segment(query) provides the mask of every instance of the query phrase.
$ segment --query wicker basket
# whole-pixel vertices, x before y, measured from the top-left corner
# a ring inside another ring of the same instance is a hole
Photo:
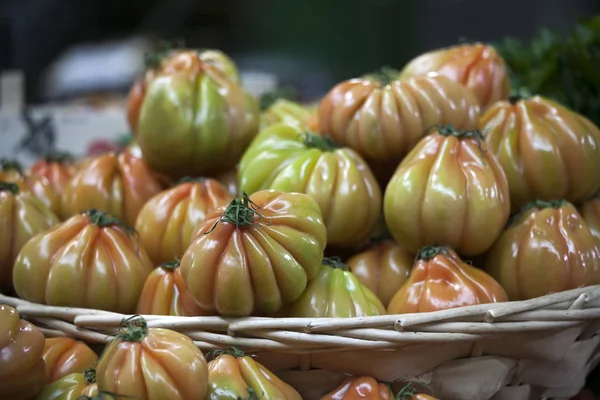
[[[267,318],[255,317],[245,318],[145,316],[149,327],[164,327],[185,333],[203,350],[234,346],[256,354],[257,359],[295,387],[305,399],[318,399],[342,381],[345,373],[372,375],[382,381],[413,381],[426,383],[440,399],[494,400],[566,399],[577,394],[584,384],[586,375],[597,365],[600,357],[600,286],[592,286],[554,294],[526,301],[479,305],[427,313],[339,319]],[[106,343],[127,315],[96,310],[46,306],[0,295],[0,302],[16,307],[23,317],[40,327],[47,336],[68,336],[92,343]]]

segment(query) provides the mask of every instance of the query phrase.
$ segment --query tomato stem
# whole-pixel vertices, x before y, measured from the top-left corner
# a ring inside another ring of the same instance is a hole
[[[46,163],[69,163],[74,162],[75,159],[73,155],[67,152],[61,151],[55,151],[47,154],[43,158]]]
[[[21,165],[18,161],[10,159],[4,158],[0,158],[0,170],[3,171],[16,171],[19,175],[23,175],[23,169]]]
[[[134,342],[139,342],[143,340],[146,336],[148,332],[147,323],[144,318],[139,315],[134,315],[128,318],[124,318],[121,322],[121,326],[123,329],[115,335],[115,338],[121,339],[125,341]]]
[[[456,128],[451,125],[435,125],[434,127],[440,135],[447,137],[452,136],[456,137],[458,139],[474,139],[477,143],[480,153],[481,159],[485,162],[483,155],[484,151],[483,144],[485,140],[483,135],[481,131],[473,129],[467,130]]]
[[[113,217],[106,213],[102,211],[95,209],[91,209],[86,211],[81,214],[87,215],[91,222],[99,227],[113,226],[117,226],[124,230],[126,234],[136,234],[135,229],[127,225],[122,221],[117,218]]]
[[[163,263],[158,267],[164,269],[168,270],[173,271],[179,267],[180,265],[180,260],[178,259],[174,260],[176,261],[167,262]]]
[[[399,71],[395,69],[388,66],[383,66],[378,70],[368,74],[364,76],[364,80],[365,79],[373,80],[379,82],[383,86],[387,86],[392,82],[399,79],[400,73]]]
[[[532,96],[530,92],[527,88],[522,87],[518,89],[513,91],[510,96],[509,95],[508,101],[513,105],[517,104],[519,101],[528,99]]]
[[[395,400],[407,400],[411,399],[419,393],[419,392],[414,386],[414,382],[409,382],[408,384],[401,389],[400,390],[396,395]],[[419,385],[425,387],[431,394],[432,392],[431,388],[427,385],[423,383],[419,383]]]
[[[307,148],[316,148],[322,151],[328,152],[333,151],[340,147],[328,136],[321,136],[311,132],[305,132],[300,135],[300,137],[303,143]]]
[[[93,368],[89,367],[84,371],[84,375],[85,381],[89,384],[97,383],[96,382],[96,370]]]
[[[19,187],[17,184],[10,182],[1,182],[0,180],[0,192],[5,191],[7,191],[15,195],[19,194]]]
[[[207,355],[207,357],[217,358],[222,355],[230,355],[236,358],[244,357],[246,355],[244,351],[234,346],[230,346],[225,350],[221,349],[217,349],[210,351]]]
[[[421,260],[425,261],[429,261],[441,254],[445,255],[448,254],[448,248],[443,246],[425,246],[418,252],[415,261]]]
[[[256,210],[260,209],[250,198],[244,191],[243,193],[235,197],[230,203],[217,221],[210,230],[203,234],[207,234],[213,231],[219,223],[229,223],[235,225],[236,228],[257,225],[260,221],[264,221],[265,217]]]
[[[350,267],[346,264],[342,262],[341,258],[336,256],[331,256],[333,257],[324,257],[322,261],[322,264],[328,266],[332,268],[340,269],[345,271],[349,271]]]
[[[163,60],[169,56],[174,50],[178,49],[182,49],[186,46],[183,39],[169,41],[167,40],[162,40],[157,43],[155,51],[145,55],[145,65],[147,69],[154,69],[160,66]]]

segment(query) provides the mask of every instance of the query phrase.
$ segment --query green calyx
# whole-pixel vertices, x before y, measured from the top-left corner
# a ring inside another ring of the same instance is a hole
[[[335,256],[333,257],[324,257],[322,261],[322,264],[328,266],[332,268],[340,269],[344,271],[348,271],[351,269],[350,268],[347,264],[343,263],[340,257]]]
[[[148,331],[147,323],[144,318],[138,315],[135,315],[128,318],[122,320],[121,324],[122,330],[114,336],[115,338],[130,342],[139,342],[143,340],[147,335]]]
[[[165,58],[169,56],[172,51],[178,49],[182,49],[185,47],[185,43],[183,39],[177,39],[175,40],[162,40],[157,43],[155,47],[155,51],[150,53],[145,54],[145,65],[147,69],[153,69],[158,67]]]
[[[0,171],[16,171],[18,174],[23,175],[23,169],[21,165],[18,161],[10,159],[4,158],[0,158]]]
[[[368,74],[363,77],[366,79],[373,80],[379,82],[383,86],[387,86],[392,82],[399,79],[400,73],[399,71],[393,68],[386,66],[384,66],[378,70]]]
[[[286,86],[282,86],[276,90],[262,94],[259,99],[259,102],[261,111],[265,111],[274,104],[277,100],[282,99],[292,101],[296,101],[297,97],[297,91],[292,87]]]
[[[67,152],[61,151],[56,151],[46,154],[43,159],[47,163],[71,163],[75,161],[75,159],[73,155]]]
[[[19,187],[17,184],[10,182],[6,182],[0,181],[0,192],[5,191],[9,192],[15,195],[19,194]]]
[[[414,383],[410,382],[399,391],[396,395],[395,400],[408,400],[413,399],[418,393],[419,395],[419,391],[415,388]],[[428,385],[424,384],[420,384],[418,385],[422,386],[426,388],[431,392],[431,388]]]
[[[217,221],[210,230],[203,234],[208,234],[214,230],[219,223],[229,223],[234,225],[238,228],[257,225],[260,221],[264,221],[265,217],[257,211],[261,208],[253,202],[245,192],[236,196],[230,203]]]
[[[415,261],[421,260],[425,261],[429,261],[439,255],[447,255],[449,249],[444,246],[425,246],[418,252]]]
[[[161,268],[167,270],[173,271],[179,267],[180,265],[180,260],[175,260],[170,262],[166,262],[160,265],[159,268]]]
[[[231,346],[224,350],[222,349],[211,350],[207,355],[208,358],[213,358],[213,359],[217,358],[222,355],[229,355],[238,358],[246,356],[246,354],[240,349],[234,346]]]
[[[528,89],[524,87],[520,88],[512,91],[511,95],[509,96],[508,101],[513,105],[517,104],[520,101],[528,100],[532,95]]]
[[[87,368],[84,372],[84,378],[87,383],[90,384],[96,383],[96,370],[93,368]]]
[[[300,139],[304,145],[308,148],[316,148],[322,151],[327,152],[334,151],[340,147],[328,136],[321,136],[317,134],[310,132],[305,132],[300,135]]]
[[[559,199],[557,200],[545,201],[539,200],[535,200],[530,202],[526,204],[514,215],[508,220],[507,226],[510,226],[522,216],[529,211],[533,209],[540,209],[538,210],[549,208],[558,209],[569,203],[563,199]]]
[[[111,216],[105,212],[94,209],[89,210],[85,211],[81,214],[87,215],[91,222],[98,227],[117,226],[124,230],[128,234],[136,234],[135,229],[127,225],[119,219]]]
[[[461,139],[467,139],[472,138],[476,140],[480,143],[484,142],[484,137],[480,130],[467,130],[456,128],[451,125],[436,125],[435,127],[440,135],[447,137],[452,136]]]

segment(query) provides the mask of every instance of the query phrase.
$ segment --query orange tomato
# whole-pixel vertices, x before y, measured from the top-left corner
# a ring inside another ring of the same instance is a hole
[[[89,367],[94,367],[98,359],[97,354],[84,343],[67,337],[58,337],[54,338],[46,338],[43,356],[46,367],[46,383],[50,383],[58,380],[72,373],[82,373]]]
[[[105,349],[96,368],[96,378],[99,392],[116,393],[123,397],[132,396],[138,400],[164,399],[175,400],[204,400],[207,393],[208,381],[208,368],[204,356],[189,337],[172,330],[157,328],[148,328],[142,317],[135,317],[124,321],[125,329]]]
[[[495,280],[484,271],[469,265],[462,261],[452,249],[444,247],[425,247],[420,251],[416,262],[408,279],[393,297],[389,304],[388,309],[389,314],[399,314],[435,311],[470,305],[503,302],[508,300],[506,292]]]
[[[583,219],[586,223],[592,234],[596,240],[598,246],[600,249],[600,191],[595,196],[582,204],[579,208],[579,212]]]
[[[588,285],[600,284],[600,255],[597,243],[587,225],[573,205],[563,200],[548,202],[537,201],[526,205],[520,213],[516,215],[487,255],[486,270],[505,288],[510,300],[524,300]]]
[[[480,132],[459,130],[448,126],[436,128],[409,153],[399,166],[386,189],[384,197],[384,214],[388,228],[394,239],[409,251],[416,252],[423,246],[434,245],[446,245],[452,247],[461,255],[470,256],[481,254],[490,248],[502,231],[509,217],[510,208],[508,183],[505,174],[494,156],[487,151]]]
[[[159,193],[146,202],[138,215],[135,228],[139,235],[140,242],[147,252],[154,264],[158,265],[181,257],[192,241],[192,236],[198,224],[202,223],[208,212],[217,207],[226,205],[231,201],[232,197],[224,186],[214,179],[188,179],[172,188]]]
[[[130,225],[134,226],[138,214],[145,202],[161,191],[167,182],[155,174],[150,170],[143,160],[126,150],[120,154],[112,153],[105,153],[94,158],[80,169],[66,187],[62,196],[62,215],[69,217],[86,210],[94,208],[111,214]]]
[[[189,293],[179,269],[179,261],[166,263],[153,270],[147,278],[141,293],[136,312],[143,315],[162,315],[185,316],[196,316],[207,315],[195,302]]]
[[[153,268],[151,261],[139,244],[133,231],[118,220],[96,210],[91,210],[73,217],[63,223],[30,239],[21,250],[15,262],[13,272],[13,284],[18,296],[28,301],[57,306],[91,308],[124,313],[129,313],[134,311],[145,280]]]
[[[508,98],[510,91],[510,84],[505,63],[502,58],[493,47],[481,43],[460,45],[436,50],[420,55],[409,62],[401,72],[402,77],[425,75],[434,72],[442,74],[472,90],[482,108],[486,108],[495,102]]]
[[[29,400],[38,394],[44,385],[44,371],[45,365],[42,356],[44,345],[44,336],[38,328],[26,321],[21,319],[17,310],[7,305],[0,304],[0,400]]]
[[[374,293],[382,302],[386,308],[393,296],[409,277],[414,261],[414,254],[410,253],[397,244],[392,240],[384,240],[378,243],[374,243],[365,250],[351,257],[347,262],[350,269],[360,283],[364,285]]]
[[[490,107],[480,119],[479,128],[485,136],[489,151],[497,158],[507,177],[513,211],[518,211],[524,204],[536,200],[549,201],[562,198],[577,205],[586,200],[600,189],[600,175],[598,167],[600,163],[600,130],[588,119],[550,100],[540,96],[528,98],[514,96],[508,101],[501,101]]]
[[[361,399],[368,400],[395,400],[395,397],[388,384],[378,382],[375,378],[368,376],[362,376],[358,377],[349,377],[342,382],[338,387],[331,392],[321,398],[321,400],[357,400]]]
[[[75,160],[68,153],[53,153],[39,160],[31,166],[27,180],[27,185],[30,191],[33,193],[60,218],[66,218],[61,213],[61,195],[70,181],[77,171]]]

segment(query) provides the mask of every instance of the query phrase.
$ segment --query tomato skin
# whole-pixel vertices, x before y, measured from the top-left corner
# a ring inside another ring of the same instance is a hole
[[[438,124],[452,124],[460,128],[475,128],[480,112],[476,99],[470,91],[445,76],[426,76],[392,81],[385,85],[372,78],[351,79],[335,86],[322,100],[318,112],[319,133],[331,135],[335,142],[355,150],[370,163],[374,161],[381,162],[387,161],[395,165],[415,146],[431,126]]]
[[[37,303],[58,306],[90,308],[126,313],[134,312],[144,282],[153,268],[151,261],[139,244],[134,234],[128,233],[118,224],[93,223],[88,213],[73,216],[63,223],[30,239],[23,247],[15,262],[13,273],[13,283],[16,291],[20,298]]]
[[[187,336],[172,330],[157,328],[150,328],[140,341],[128,341],[131,339],[117,339],[107,345],[101,357],[96,370],[96,377],[99,391],[116,393],[122,396],[132,396],[139,400],[157,400],[161,399],[178,400],[204,400],[207,392],[208,380],[208,370],[206,361],[202,353]]]
[[[588,119],[550,100],[540,96],[535,96],[528,99],[513,99],[496,103],[488,109],[480,119],[479,127],[485,135],[489,150],[495,155],[506,174],[508,180],[513,211],[517,211],[526,203],[537,199],[547,201],[563,198],[575,204],[585,201],[600,189],[600,175],[597,170],[600,163],[600,130]]]
[[[189,293],[186,286],[177,263],[177,265],[165,265],[154,269],[147,278],[141,293],[136,312],[142,315],[161,315],[184,316],[198,316],[207,315],[195,302]]]
[[[139,235],[140,242],[155,265],[159,265],[181,257],[191,242],[193,234],[198,225],[205,219],[207,212],[214,208],[228,204],[232,198],[225,187],[213,179],[207,179],[200,181],[182,183],[170,189],[160,192],[145,203],[138,215],[135,228]]]
[[[361,284],[353,273],[344,268],[343,264],[333,262],[337,266],[332,266],[331,261],[324,260],[318,274],[309,284],[298,300],[291,304],[289,314],[293,317],[336,318],[345,318],[382,315],[386,314],[385,308],[379,299],[366,287]]]
[[[35,400],[77,400],[84,396],[93,397],[99,395],[97,384],[89,382],[86,378],[84,373],[70,373],[51,383],[46,384]]]
[[[578,211],[586,223],[591,232],[594,237],[599,248],[600,248],[600,199],[599,195],[594,197],[585,202],[580,206]]]
[[[84,210],[97,209],[109,213],[117,218],[124,220],[128,225],[134,226],[139,212],[147,200],[160,192],[166,182],[153,174],[144,161],[129,151],[125,151],[119,154],[107,153],[95,157],[79,170],[64,190],[62,197],[62,215],[72,216]]]
[[[298,125],[277,124],[270,127],[260,133],[241,159],[239,166],[239,189],[252,194],[258,190],[273,189],[288,192],[305,193],[317,201],[327,228],[327,245],[337,247],[352,247],[364,241],[374,228],[381,211],[381,190],[367,164],[357,153],[348,148],[324,148],[314,147],[309,141],[322,139],[314,135],[303,136],[305,131]]]
[[[367,376],[361,376],[359,377],[349,377],[342,382],[338,387],[331,392],[321,398],[321,400],[357,400],[361,399],[370,400],[394,400],[395,398],[389,386],[383,383],[378,382],[373,377]]]
[[[351,257],[347,262],[352,272],[360,283],[364,285],[378,297],[386,308],[393,296],[402,285],[408,278],[414,262],[414,254],[408,252],[392,240],[386,240],[372,245],[362,252]]]
[[[326,241],[326,232],[318,205],[311,197],[300,193],[286,193],[274,190],[263,190],[252,194],[248,199],[256,205],[261,216],[254,214],[253,224],[238,227],[233,223],[221,221],[223,215],[239,198],[234,199],[230,205],[213,210],[199,227],[194,240],[181,259],[180,270],[190,293],[200,307],[210,314],[217,312],[224,316],[248,316],[254,312],[273,313],[279,310],[284,304],[293,302],[302,294],[308,281],[316,276],[322,259]]]
[[[25,191],[20,191],[18,187],[4,182],[0,182],[5,187],[0,187],[0,238],[4,238],[0,243],[0,288],[12,288],[12,281],[13,265],[19,253],[27,241],[37,234],[46,230],[59,223],[58,218],[34,195]],[[6,238],[13,238],[7,241]]]
[[[509,217],[510,209],[508,184],[505,174],[494,156],[485,150],[485,144],[461,131],[441,129],[435,129],[412,150],[401,163],[387,186],[384,197],[384,214],[388,228],[394,239],[409,251],[414,252],[427,245],[446,245],[452,247],[461,255],[470,256],[481,254],[490,248],[500,234]],[[463,135],[457,137],[453,133]]]
[[[60,218],[64,219],[65,217],[61,215],[61,195],[68,184],[77,171],[76,165],[74,161],[68,158],[62,159],[51,159],[40,159],[30,167],[28,179],[28,186],[31,192],[33,193]]]
[[[444,48],[425,53],[411,60],[404,68],[401,73],[401,77],[419,76],[434,72],[446,76],[454,81],[463,85],[473,91],[482,109],[489,107],[494,102],[508,98],[510,91],[510,84],[505,63],[502,58],[493,47],[479,43],[474,44],[466,44]]]
[[[269,400],[303,400],[294,388],[281,380],[261,364],[248,356],[236,357],[229,354],[223,354],[208,363],[209,384],[206,400],[233,400],[250,398],[250,390],[260,399]]]
[[[98,355],[83,342],[66,337],[57,337],[55,338],[46,338],[43,356],[46,367],[46,383],[52,383],[70,374],[79,373],[83,373],[88,367],[94,367],[98,359]]]
[[[44,384],[44,370],[45,366],[42,356],[44,345],[44,336],[38,328],[26,321],[21,319],[17,310],[7,305],[0,304],[0,355],[0,400],[26,400],[30,399],[40,392]]]
[[[296,124],[303,127],[305,130],[309,129],[309,125],[314,115],[309,109],[297,103],[281,98],[279,98],[272,103],[261,115],[260,124],[260,129],[261,131],[270,126],[281,123],[290,124]]]
[[[462,261],[454,251],[448,248],[432,248],[436,251],[429,256],[419,259],[413,267],[410,277],[396,293],[388,305],[388,314],[398,314],[428,312],[464,306],[508,301],[507,295],[502,286],[484,271],[469,265]],[[424,249],[420,254],[426,254]]]
[[[524,300],[588,285],[600,284],[600,256],[596,241],[587,225],[573,205],[566,202],[557,202],[553,204],[536,204],[533,208],[524,210],[503,233],[487,255],[486,269],[505,288],[510,300]]]
[[[145,160],[152,169],[168,175],[173,178],[179,178],[186,175],[194,176],[218,174],[233,167],[257,132],[259,123],[259,109],[256,100],[215,65],[201,59],[196,51],[173,52],[145,84],[145,91],[137,120],[136,136]]]

